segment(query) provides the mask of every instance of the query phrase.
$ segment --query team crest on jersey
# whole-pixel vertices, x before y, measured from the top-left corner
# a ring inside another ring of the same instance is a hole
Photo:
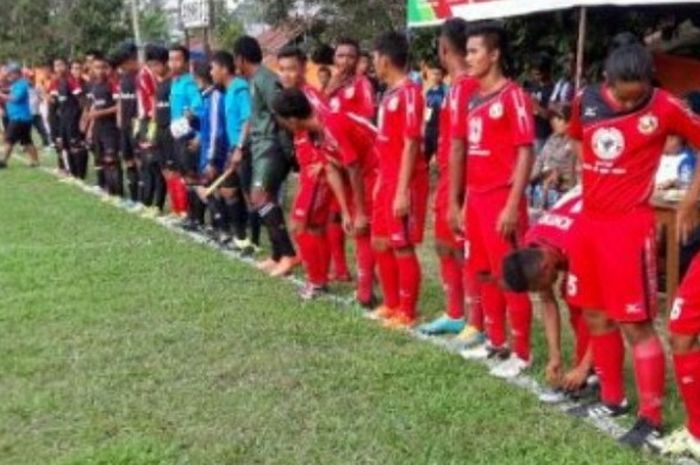
[[[651,114],[647,114],[640,117],[638,124],[638,129],[641,134],[646,135],[650,135],[655,132],[658,127],[659,123],[658,119],[655,115]]]
[[[397,96],[393,96],[390,100],[388,104],[388,110],[393,112],[397,110],[399,105],[399,97]]]
[[[492,104],[489,109],[489,114],[490,118],[494,119],[498,119],[502,117],[504,113],[504,109],[502,104],[501,102],[497,102],[493,104]]]
[[[622,153],[625,147],[625,140],[621,131],[616,128],[601,128],[596,130],[592,137],[592,148],[597,157],[603,160],[610,161],[617,159]]]
[[[355,88],[353,87],[349,87],[345,89],[344,93],[344,97],[347,99],[351,99],[354,97],[355,93]]]

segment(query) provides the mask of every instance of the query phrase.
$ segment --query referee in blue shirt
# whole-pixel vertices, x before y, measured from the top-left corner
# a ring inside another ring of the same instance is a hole
[[[5,168],[16,144],[20,144],[24,147],[30,158],[30,166],[35,167],[39,165],[38,154],[31,137],[32,123],[33,118],[30,106],[30,87],[28,81],[23,78],[21,67],[15,63],[10,63],[7,67],[8,75],[11,85],[8,93],[0,93],[0,101],[6,102],[6,110],[9,123],[5,135],[7,146],[0,162],[0,169]]]

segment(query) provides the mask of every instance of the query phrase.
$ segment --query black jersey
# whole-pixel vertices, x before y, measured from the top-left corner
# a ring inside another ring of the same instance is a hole
[[[131,121],[138,116],[137,86],[136,79],[136,75],[132,73],[126,73],[120,78],[119,89],[119,98],[121,105],[120,115],[123,127],[127,128],[131,127]]]
[[[89,96],[90,105],[93,110],[104,110],[115,106],[118,95],[118,89],[113,83],[109,81],[103,82],[96,82],[92,84],[88,98]],[[94,122],[95,129],[99,129],[105,127],[116,127],[117,123],[116,113],[98,118]]]
[[[155,96],[156,103],[155,116],[155,122],[159,128],[169,128],[171,122],[170,99],[171,79],[167,79],[158,83]]]

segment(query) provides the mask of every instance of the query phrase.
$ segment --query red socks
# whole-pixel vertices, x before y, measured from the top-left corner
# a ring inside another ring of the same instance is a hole
[[[388,249],[384,251],[375,251],[374,253],[377,264],[383,297],[383,304],[392,309],[399,309],[399,276],[397,260],[392,249]]]
[[[700,350],[685,354],[677,354],[673,356],[673,360],[678,388],[681,396],[684,402],[687,414],[687,428],[692,435],[698,440],[700,440]]]
[[[495,347],[503,347],[506,343],[506,333],[505,329],[506,321],[506,304],[504,295],[498,285],[492,282],[485,282],[481,284],[482,300],[486,332],[491,345]]]
[[[395,255],[398,268],[400,307],[401,313],[408,318],[413,319],[417,318],[417,305],[420,291],[421,281],[421,267],[415,252],[404,255]]]
[[[483,332],[484,330],[484,315],[482,301],[482,297],[481,284],[473,273],[471,273],[465,270],[463,274],[464,280],[464,291],[469,301],[469,324],[474,327]]]
[[[450,318],[456,319],[460,319],[464,317],[464,288],[462,272],[462,266],[459,260],[452,256],[440,256],[439,258],[444,291],[447,303],[447,313]]]
[[[341,224],[333,221],[328,224],[326,233],[327,241],[329,246],[333,271],[336,279],[349,277],[349,274],[345,250],[345,235]]]
[[[504,294],[508,310],[508,315],[510,322],[512,351],[522,360],[529,361],[531,354],[531,349],[530,338],[532,319],[532,306],[528,294],[524,293],[512,293],[508,292]]]
[[[616,329],[607,333],[599,335],[591,335],[590,338],[593,356],[594,366],[600,381],[602,402],[611,405],[619,405],[625,398],[624,387],[623,370],[625,349],[621,333]]]
[[[327,286],[328,280],[329,257],[325,234],[314,234],[307,232],[302,232],[296,236],[296,240],[299,252],[306,274],[308,282],[315,286]]]
[[[590,340],[590,334],[581,309],[577,307],[569,306],[570,323],[575,335],[575,355],[574,364],[576,365],[580,364],[586,354]]]
[[[372,295],[374,279],[374,269],[375,261],[374,252],[371,246],[371,238],[369,234],[355,237],[356,244],[357,278],[357,292],[356,297],[358,301],[365,303],[370,302]]]
[[[171,209],[176,214],[182,214],[188,212],[187,189],[184,180],[180,175],[174,174],[166,178],[166,183],[168,194],[170,197]]]
[[[657,425],[662,425],[662,412],[665,382],[665,358],[662,344],[658,336],[654,336],[634,346],[633,351],[634,370],[639,398],[639,410],[638,415]]]

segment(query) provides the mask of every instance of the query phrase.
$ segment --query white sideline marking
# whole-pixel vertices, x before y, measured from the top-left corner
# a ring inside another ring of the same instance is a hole
[[[232,259],[254,267],[256,261],[249,257],[243,257],[237,253],[230,250],[223,250],[211,240],[199,234],[182,230],[175,225],[164,216],[153,220],[156,223],[171,231],[188,237],[197,243],[208,247]],[[616,440],[628,430],[612,419],[589,418],[582,420]],[[448,339],[423,335],[416,330],[411,330],[404,333],[417,340],[429,343],[452,354],[459,356],[459,352]],[[522,375],[514,379],[509,379],[504,381],[527,391],[538,397],[544,392],[543,386],[530,376]],[[326,295],[319,299],[341,304],[351,309],[355,307],[354,298]],[[654,457],[678,465],[700,465],[700,463],[688,458],[678,458],[670,459],[654,453]],[[99,198],[105,197],[106,194],[96,192],[91,186],[81,181],[68,184],[78,188],[89,194]],[[580,404],[569,401],[551,406],[564,413],[570,408]],[[304,282],[296,276],[289,276],[284,278],[298,287],[304,286]],[[42,171],[60,179],[60,177],[56,172],[46,167],[40,167]],[[107,203],[128,213],[134,213],[120,206]],[[481,365],[488,367],[493,365],[488,362],[482,362]],[[24,159],[25,163],[29,163],[22,155],[16,158]]]

